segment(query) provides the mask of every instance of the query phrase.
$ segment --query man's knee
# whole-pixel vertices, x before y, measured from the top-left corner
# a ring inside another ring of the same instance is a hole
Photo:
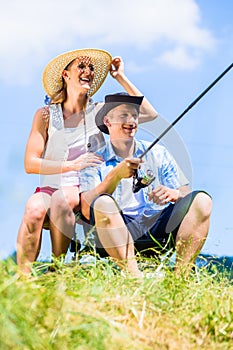
[[[191,207],[195,208],[196,212],[200,215],[205,219],[209,218],[212,210],[212,200],[210,196],[207,193],[203,192],[199,192],[195,197],[191,206]]]
[[[93,205],[95,219],[98,226],[106,226],[111,224],[112,218],[114,214],[119,213],[119,210],[115,201],[111,196],[106,195],[102,195],[96,199]]]
[[[119,212],[119,210],[115,201],[111,196],[105,195],[101,195],[103,196],[100,196],[95,200],[93,208],[95,213],[96,211],[101,212],[105,214],[112,214],[118,212]]]

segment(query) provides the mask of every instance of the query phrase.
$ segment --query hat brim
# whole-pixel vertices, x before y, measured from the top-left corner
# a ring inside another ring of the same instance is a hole
[[[45,68],[42,75],[42,81],[45,92],[50,97],[54,96],[58,91],[60,91],[63,85],[62,74],[63,71],[69,63],[70,63],[76,58],[85,56],[90,57],[94,66],[94,79],[90,88],[87,95],[92,96],[100,88],[106,78],[110,68],[112,60],[112,56],[106,51],[98,49],[78,49],[80,50],[75,50],[64,53],[56,57],[49,62]]]
[[[109,131],[107,126],[105,125],[103,120],[106,115],[113,109],[120,105],[124,104],[128,104],[134,106],[138,112],[139,114],[140,108],[140,104],[136,103],[130,103],[126,101],[123,101],[119,102],[109,102],[104,104],[102,108],[98,111],[95,117],[95,121],[97,126],[103,133],[108,134],[109,134]],[[143,97],[137,97],[135,95],[135,100],[142,102]],[[131,98],[133,97],[134,98],[132,95]]]

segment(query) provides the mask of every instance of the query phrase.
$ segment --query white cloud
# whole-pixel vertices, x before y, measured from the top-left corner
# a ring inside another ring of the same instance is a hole
[[[200,57],[197,54],[193,53],[192,55],[188,53],[186,49],[183,47],[176,47],[175,49],[168,51],[164,52],[157,60],[158,62],[162,62],[167,64],[178,69],[192,69],[199,65],[200,61]]]
[[[28,0],[10,0],[1,4],[0,22],[2,26],[0,62],[2,68],[1,77],[6,83],[17,82],[21,84],[28,84],[32,78],[34,70],[44,67],[48,60],[61,52],[75,48],[92,46],[104,48],[118,47],[147,51],[154,49],[153,56],[162,62],[181,68],[194,67],[198,62],[197,57],[193,60],[193,51],[199,51],[199,58],[203,52],[210,50],[215,46],[215,40],[211,32],[202,25],[200,11],[194,0],[134,0],[118,0],[117,4],[106,0],[78,0],[49,0],[32,1]],[[135,68],[138,63],[135,57]]]

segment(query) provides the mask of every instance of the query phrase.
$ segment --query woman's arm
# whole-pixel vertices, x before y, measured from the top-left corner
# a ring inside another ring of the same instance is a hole
[[[48,136],[48,118],[45,118],[44,108],[42,108],[37,110],[35,114],[30,134],[27,142],[24,160],[25,171],[30,174],[36,174],[49,175],[62,173],[70,171],[77,171],[82,169],[88,166],[94,166],[102,162],[102,158],[92,153],[87,153],[82,155],[76,159],[71,161],[57,160],[50,160],[42,158],[45,149]]]
[[[31,130],[26,146],[24,161],[24,166],[27,173],[39,174],[41,169],[42,161],[42,156],[45,149],[46,141],[47,143],[49,118],[45,118],[44,109],[40,107],[35,114],[33,121]]]
[[[124,88],[127,93],[134,96],[141,96],[143,95],[137,87],[125,76],[124,71],[124,64],[122,58],[117,56],[117,57],[113,58],[112,65],[110,71],[111,76],[118,81],[120,85]],[[144,97],[140,108],[139,121],[139,123],[142,123],[154,120],[158,115],[157,111],[156,111],[146,98]]]

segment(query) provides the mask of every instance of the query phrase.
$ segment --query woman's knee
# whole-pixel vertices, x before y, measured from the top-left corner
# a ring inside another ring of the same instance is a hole
[[[47,208],[39,201],[29,201],[26,206],[25,211],[25,217],[27,222],[35,223],[36,222],[43,221],[45,217],[47,212]]]
[[[66,189],[62,190],[58,190],[55,192],[53,194],[51,198],[51,208],[52,210],[55,209],[58,211],[66,211],[70,209],[74,209],[77,207],[78,207],[80,201],[79,198],[79,194],[78,189],[72,189],[72,190],[67,188],[67,191]]]

